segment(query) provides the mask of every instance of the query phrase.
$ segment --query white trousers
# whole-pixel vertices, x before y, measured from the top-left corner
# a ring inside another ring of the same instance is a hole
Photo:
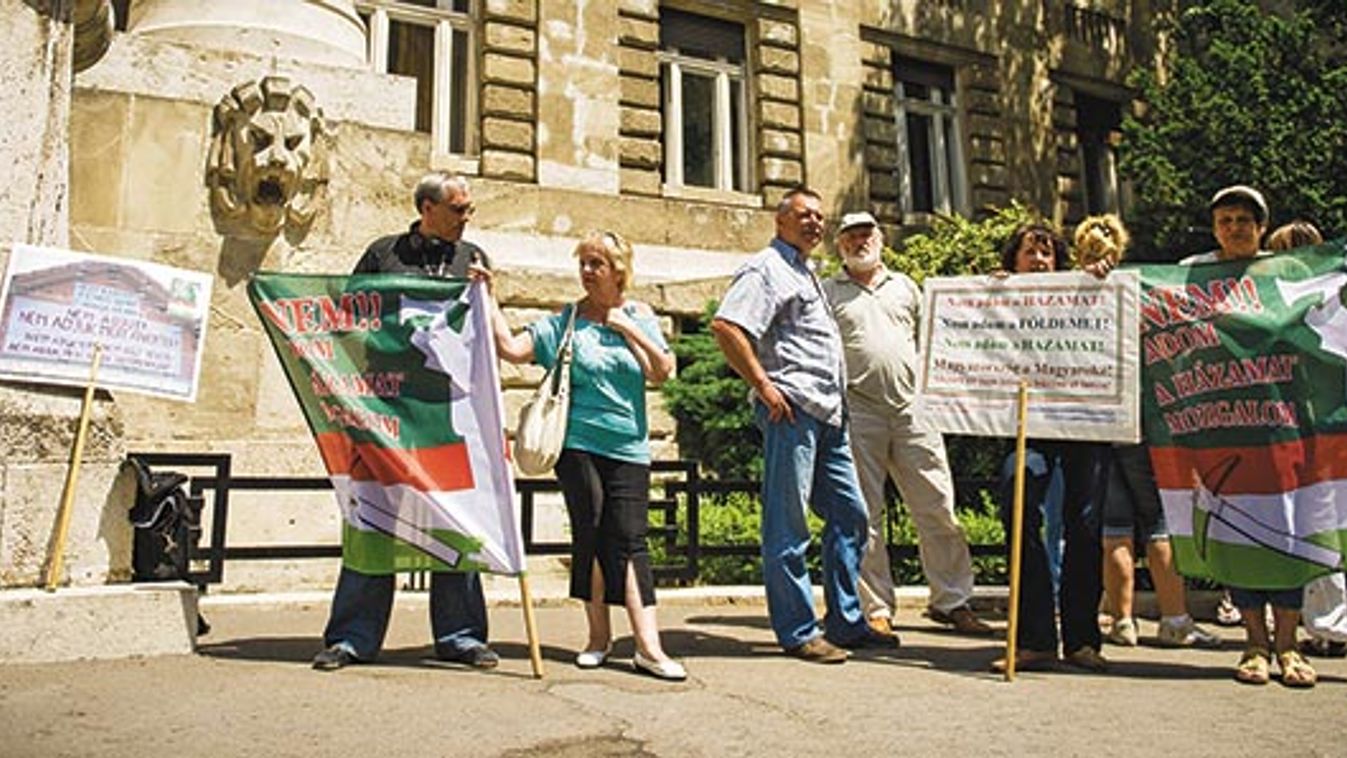
[[[850,407],[850,440],[862,493],[867,504],[869,537],[861,565],[860,597],[867,617],[892,616],[895,607],[894,588],[884,531],[885,521],[884,485],[887,478],[892,478],[917,530],[920,561],[930,587],[930,607],[945,612],[967,604],[973,593],[973,572],[967,538],[954,513],[954,487],[941,434],[917,429],[910,414],[889,408],[878,411],[853,402]]]

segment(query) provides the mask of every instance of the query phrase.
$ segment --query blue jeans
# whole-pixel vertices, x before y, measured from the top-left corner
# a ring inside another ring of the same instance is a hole
[[[388,625],[394,597],[395,575],[367,575],[342,567],[324,637],[325,646],[342,645],[362,661],[373,661],[381,649]],[[484,644],[487,637],[487,615],[480,577],[475,573],[432,572],[430,586],[430,615],[436,655],[450,656]]]
[[[804,509],[811,507],[825,522],[822,537],[822,577],[827,610],[823,632],[833,643],[846,644],[859,640],[869,632],[858,595],[859,566],[867,537],[867,511],[862,497],[845,427],[831,427],[795,407],[795,423],[770,422],[765,406],[755,402],[755,420],[763,435],[765,467],[762,490],[762,559],[768,609],[773,631],[783,648],[796,648],[819,635],[806,559],[810,536]]]
[[[1054,478],[1061,482],[1065,544],[1059,596],[1062,650],[1069,655],[1082,647],[1101,648],[1101,633],[1098,623],[1098,610],[1102,589],[1102,554],[1100,532],[1100,506],[1108,477],[1109,444],[1032,441],[1026,453],[1026,467],[1017,644],[1022,649],[1040,652],[1057,652],[1058,638],[1053,587],[1047,547],[1041,534],[1043,506],[1053,488]],[[1014,465],[1005,466],[999,493],[1009,552]]]

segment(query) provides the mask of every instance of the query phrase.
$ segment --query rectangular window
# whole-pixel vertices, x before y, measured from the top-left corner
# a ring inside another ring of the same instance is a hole
[[[472,19],[472,0],[356,0],[356,9],[368,28],[369,60],[374,71],[411,77],[417,81],[415,130],[431,134],[434,153],[460,155],[471,154],[476,149],[471,127],[475,105],[472,95],[475,76],[473,46],[475,38]]]
[[[952,68],[894,56],[895,93],[897,108],[900,201],[904,213],[966,213],[966,188],[962,144]]]
[[[1086,214],[1120,213],[1120,182],[1117,167],[1116,146],[1120,140],[1121,108],[1119,103],[1091,97],[1077,93],[1075,98],[1077,111],[1077,136],[1081,152],[1082,178]]]
[[[673,187],[699,187],[727,191],[747,192],[749,182],[747,138],[745,67],[745,32],[741,24],[664,8],[660,12],[660,52],[662,103],[664,114],[664,182]]]

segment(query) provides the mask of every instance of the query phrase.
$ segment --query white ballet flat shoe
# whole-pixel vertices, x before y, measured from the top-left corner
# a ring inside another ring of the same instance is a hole
[[[661,662],[647,657],[637,650],[633,658],[633,666],[639,672],[645,673],[660,679],[670,681],[684,681],[687,677],[687,672],[683,665],[671,659]]]
[[[606,661],[610,653],[610,649],[605,649],[601,650],[586,650],[577,654],[575,658],[575,664],[578,668],[585,669],[593,669],[601,667]]]

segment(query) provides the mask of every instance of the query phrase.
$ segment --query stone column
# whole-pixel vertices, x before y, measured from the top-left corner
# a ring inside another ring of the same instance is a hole
[[[216,49],[248,52],[263,56],[273,56],[283,50],[283,56],[337,66],[363,67],[367,59],[364,23],[356,13],[350,0],[140,0],[131,7],[128,31],[138,35]]]
[[[92,3],[0,0],[0,70],[7,71],[6,86],[0,89],[0,111],[15,116],[0,123],[0,163],[25,180],[0,183],[0,261],[7,266],[10,240],[64,248],[68,242],[68,137],[72,68],[77,40],[72,17],[97,18],[100,10]],[[0,382],[0,588],[36,585],[41,580],[82,400],[81,391]],[[66,556],[67,576],[74,584],[102,584],[110,579],[129,578],[129,531],[124,514],[108,511],[109,496],[123,452],[115,407],[105,395],[96,402],[81,474]]]

